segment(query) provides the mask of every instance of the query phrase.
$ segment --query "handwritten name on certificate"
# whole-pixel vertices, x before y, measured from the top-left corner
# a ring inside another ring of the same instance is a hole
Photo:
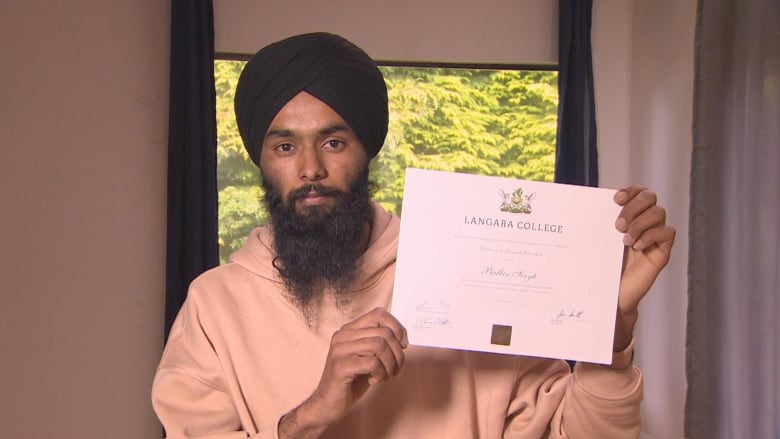
[[[425,346],[566,359],[605,364],[611,363],[615,317],[623,251],[622,236],[613,226],[621,208],[613,202],[614,190],[416,169],[410,168],[406,173],[392,312],[408,330],[410,343]]]

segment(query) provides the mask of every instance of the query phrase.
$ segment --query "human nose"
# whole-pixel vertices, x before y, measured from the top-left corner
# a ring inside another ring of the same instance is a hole
[[[318,149],[314,146],[310,146],[302,149],[301,153],[298,156],[299,179],[306,181],[316,181],[325,177],[327,173],[320,156]]]

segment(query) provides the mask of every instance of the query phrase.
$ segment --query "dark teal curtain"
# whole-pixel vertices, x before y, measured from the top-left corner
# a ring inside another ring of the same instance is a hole
[[[592,0],[559,0],[559,102],[555,178],[555,182],[591,186],[598,186],[598,163],[596,139],[595,104],[593,82],[591,31]]]
[[[213,68],[214,62],[214,40],[213,5],[211,0],[172,0],[169,119],[167,241],[165,329],[166,339],[172,323],[187,293],[189,284],[197,275],[219,263],[217,235],[216,132],[216,100]]]
[[[591,33],[592,0],[559,0],[559,75],[558,79],[559,95],[558,124],[556,146],[555,182],[596,187],[598,183],[598,166],[596,140],[595,103],[593,88]],[[569,361],[570,368],[574,366],[575,361]]]

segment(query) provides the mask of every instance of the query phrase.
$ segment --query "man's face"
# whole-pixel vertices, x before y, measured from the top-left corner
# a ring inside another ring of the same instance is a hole
[[[288,102],[272,120],[263,143],[260,160],[263,175],[271,186],[281,194],[283,203],[292,206],[297,214],[305,217],[311,215],[321,217],[331,211],[337,202],[332,189],[348,193],[350,184],[360,177],[368,165],[368,157],[359,139],[343,119],[325,103],[305,92],[301,92]]]
[[[363,254],[367,228],[374,218],[370,198],[371,185],[368,180],[368,159],[364,149],[354,133],[338,114],[325,104],[307,93],[301,93],[285,105],[271,123],[261,152],[262,184],[266,191],[264,200],[271,216],[275,255],[273,263],[285,284],[291,298],[307,316],[312,298],[327,289],[346,302],[358,272],[358,262]]]

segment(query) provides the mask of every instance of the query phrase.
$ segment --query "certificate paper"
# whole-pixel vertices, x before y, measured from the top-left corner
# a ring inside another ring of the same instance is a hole
[[[565,359],[607,364],[612,360],[613,336],[623,250],[622,235],[613,227],[620,209],[613,201],[614,190],[416,169],[409,168],[406,175],[393,298],[392,312],[407,329],[411,344],[427,346]]]

